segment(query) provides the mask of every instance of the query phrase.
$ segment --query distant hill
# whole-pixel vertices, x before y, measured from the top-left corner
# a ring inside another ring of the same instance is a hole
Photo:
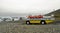
[[[50,13],[46,14],[46,17],[48,15],[49,16],[53,14],[54,14],[54,16],[56,20],[60,20],[60,9],[59,9],[57,10],[56,10]]]
[[[60,9],[56,10],[50,13],[44,15],[49,15],[54,14],[56,16],[60,16]]]

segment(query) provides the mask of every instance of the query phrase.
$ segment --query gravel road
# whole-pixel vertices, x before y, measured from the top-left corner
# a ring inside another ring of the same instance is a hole
[[[27,24],[24,25],[19,22],[12,22],[14,23],[10,22],[4,22],[0,23],[0,33],[60,33],[60,24],[54,24],[42,25],[25,25]]]

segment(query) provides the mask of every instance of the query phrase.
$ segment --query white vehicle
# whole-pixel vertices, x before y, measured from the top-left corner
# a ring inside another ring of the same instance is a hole
[[[0,22],[4,21],[0,19]]]
[[[10,17],[2,17],[1,19],[4,21],[12,21],[12,18]]]

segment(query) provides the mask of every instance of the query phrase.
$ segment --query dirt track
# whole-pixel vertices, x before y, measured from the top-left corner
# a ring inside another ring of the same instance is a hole
[[[6,23],[7,22],[3,23],[0,23],[0,33],[60,33],[60,24],[56,24],[55,26],[55,24],[43,25],[28,25],[24,24],[26,25],[21,25],[21,23],[18,23],[14,22],[16,23],[12,22],[14,23],[10,22]]]

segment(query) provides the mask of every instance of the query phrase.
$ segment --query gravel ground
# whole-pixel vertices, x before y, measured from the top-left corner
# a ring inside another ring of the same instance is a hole
[[[43,25],[25,25],[27,24],[23,25],[20,23],[15,23],[9,22],[11,23],[7,22],[9,23],[0,23],[0,33],[60,33],[60,24],[56,24],[55,26],[55,24]]]

